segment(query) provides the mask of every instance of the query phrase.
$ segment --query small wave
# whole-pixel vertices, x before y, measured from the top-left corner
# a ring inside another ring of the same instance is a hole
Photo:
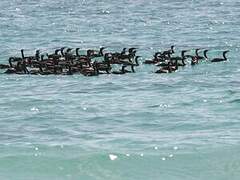
[[[157,104],[155,105],[146,106],[149,108],[157,108],[161,107],[162,108],[167,108],[171,106],[167,104]]]
[[[236,99],[229,102],[231,103],[235,103],[239,104],[240,103],[240,99]]]

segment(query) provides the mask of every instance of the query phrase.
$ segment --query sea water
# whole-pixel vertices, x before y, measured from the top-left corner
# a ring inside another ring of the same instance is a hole
[[[65,46],[86,49],[97,49],[101,46],[107,46],[106,52],[121,51],[123,47],[138,47],[137,55],[142,55],[141,62],[152,57],[155,52],[169,49],[172,44],[176,46],[176,56],[183,49],[207,48],[209,59],[222,56],[222,50],[229,50],[227,62],[213,63],[205,61],[193,67],[189,64],[174,74],[154,74],[158,67],[142,64],[136,68],[136,73],[122,75],[101,75],[97,77],[85,77],[81,75],[65,76],[47,76],[13,75],[0,74],[0,180],[64,180],[68,179],[75,180],[186,180],[240,180],[240,174],[240,66],[239,60],[240,36],[240,3],[234,0],[205,0],[201,1],[193,0],[121,0],[117,1],[77,0],[0,0],[0,63],[7,63],[8,56],[20,56],[20,49],[25,49],[26,56],[33,54],[37,48],[44,52],[53,53],[54,49]],[[187,54],[195,54],[193,50]]]

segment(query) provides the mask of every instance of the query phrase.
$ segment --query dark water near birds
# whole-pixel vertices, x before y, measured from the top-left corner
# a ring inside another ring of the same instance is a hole
[[[65,76],[46,76],[12,75],[0,74],[0,85],[0,179],[7,180],[73,179],[96,180],[148,179],[181,180],[224,180],[228,179],[236,180],[240,178],[240,155],[239,151],[240,133],[240,69],[239,65],[240,20],[240,3],[233,0],[219,1],[171,0],[97,1],[61,0],[57,1],[43,0],[1,0],[0,5],[0,45],[0,63],[7,63],[8,56],[20,56],[20,49],[24,48],[27,54],[33,54],[36,49],[49,52],[63,46],[97,49],[101,46],[107,46],[106,51],[120,51],[124,47],[138,47],[137,54],[142,56],[142,61],[151,57],[155,51],[167,49],[174,44],[178,55],[182,49],[209,48],[208,56],[212,58],[221,56],[223,50],[230,50],[227,56],[230,61],[217,63],[203,62],[193,67],[189,64],[177,72],[170,74],[155,74],[156,67],[149,65],[142,65],[136,68],[136,73],[122,75],[103,75],[95,77],[85,77],[81,75]]]

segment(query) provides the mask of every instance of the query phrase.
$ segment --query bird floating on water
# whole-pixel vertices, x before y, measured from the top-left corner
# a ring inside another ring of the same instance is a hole
[[[84,54],[80,54],[80,48],[69,48],[64,46],[60,48],[55,49],[53,54],[42,53],[40,50],[36,50],[34,55],[26,57],[24,49],[20,49],[21,57],[9,57],[8,64],[0,64],[0,69],[8,69],[4,72],[7,74],[20,74],[43,75],[66,75],[81,74],[85,76],[96,76],[102,74],[124,74],[136,72],[135,67],[138,67],[143,63],[138,61],[141,56],[137,55],[138,48],[133,47],[129,48],[124,47],[120,52],[105,52],[107,48],[102,46],[99,50],[90,49],[86,50]],[[195,65],[203,61],[210,62],[219,62],[228,60],[226,55],[230,50],[223,51],[223,57],[210,59],[206,54],[210,51],[207,49],[203,49],[203,55],[199,55],[201,48],[194,49],[195,53],[194,55],[189,54],[191,50],[181,50],[180,56],[176,56],[175,46],[172,45],[168,50],[155,52],[152,59],[143,61],[144,64],[152,64],[161,68],[154,72],[157,73],[172,73],[178,71],[180,66],[182,67],[188,64]],[[120,70],[116,70],[115,66],[121,67]],[[130,66],[130,70],[126,69]]]

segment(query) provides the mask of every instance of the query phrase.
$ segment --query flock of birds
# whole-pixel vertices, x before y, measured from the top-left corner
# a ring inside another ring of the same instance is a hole
[[[118,74],[135,73],[135,67],[140,65],[138,60],[141,56],[136,55],[137,51],[137,48],[123,48],[121,52],[104,52],[106,48],[102,47],[98,51],[90,49],[86,51],[84,55],[79,53],[80,48],[73,49],[71,48],[63,47],[55,50],[54,54],[41,54],[39,49],[36,51],[35,55],[31,56],[25,56],[23,48],[21,51],[21,57],[9,57],[9,64],[0,64],[0,69],[7,69],[4,73],[9,74],[21,74],[44,75],[48,75],[52,74],[57,75],[65,75],[82,74],[85,76],[95,76],[101,74]],[[175,56],[174,45],[170,49],[160,52],[156,52],[151,60],[146,60],[142,63],[147,64],[152,64],[160,68],[154,73],[171,73],[177,71],[179,68],[179,66],[185,66],[189,61],[191,65],[195,65],[202,61],[219,62],[223,61],[227,61],[226,53],[230,51],[223,51],[223,57],[217,58],[212,59],[208,58],[207,53],[210,50],[197,48],[194,55],[186,54],[192,50],[181,50],[181,56]],[[114,70],[113,65],[116,64],[120,66],[120,70]],[[200,51],[203,51],[203,56],[199,55]]]

